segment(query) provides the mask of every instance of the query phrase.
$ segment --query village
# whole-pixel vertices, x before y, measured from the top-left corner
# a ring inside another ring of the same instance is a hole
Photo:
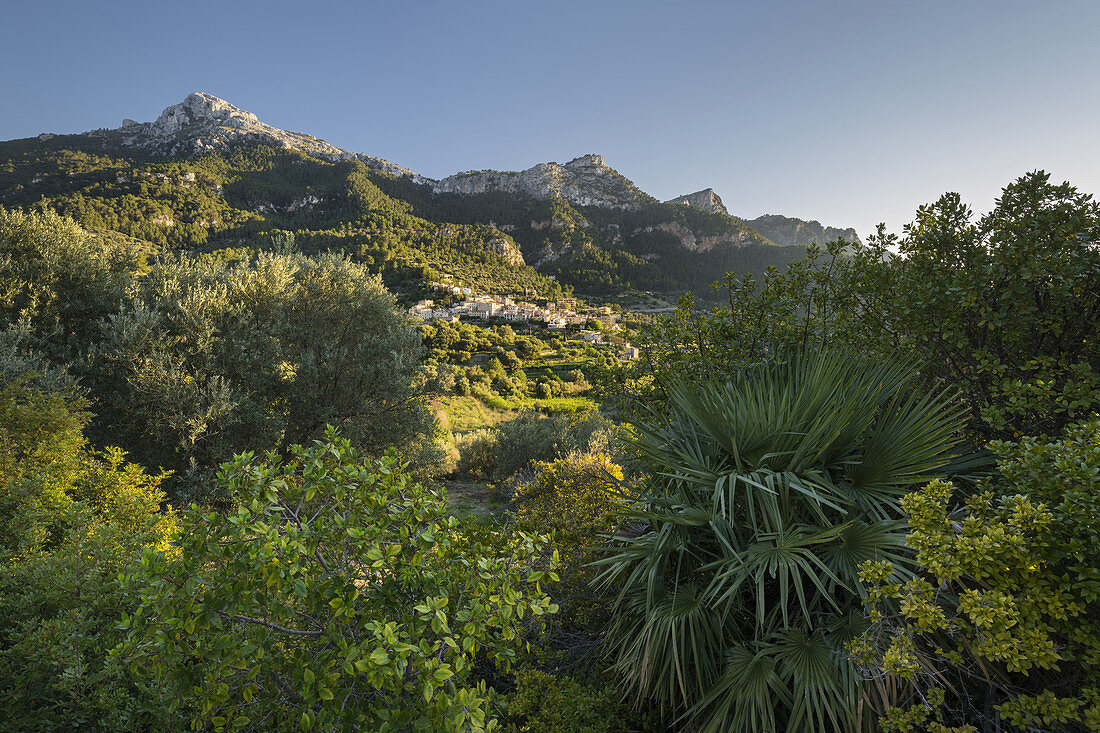
[[[593,344],[604,343],[604,334],[599,331],[583,329],[592,320],[609,332],[617,330],[619,317],[609,306],[591,307],[579,306],[576,297],[562,297],[543,306],[509,296],[474,294],[471,288],[433,281],[430,286],[449,300],[456,299],[448,305],[438,304],[433,299],[423,299],[408,310],[411,317],[424,321],[444,321],[457,322],[463,317],[486,321],[492,319],[524,323],[530,326],[543,326],[550,330],[560,331],[577,329],[579,338]],[[637,359],[640,351],[625,341],[622,356],[628,359]]]

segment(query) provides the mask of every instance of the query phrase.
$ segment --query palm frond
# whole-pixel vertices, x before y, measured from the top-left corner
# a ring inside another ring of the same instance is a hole
[[[876,361],[830,348],[788,355],[749,369],[727,382],[684,382],[671,388],[669,413],[636,427],[635,448],[650,468],[648,483],[625,511],[626,522],[646,530],[612,537],[610,554],[597,562],[599,582],[618,589],[607,640],[616,657],[616,669],[639,692],[682,711],[688,723],[703,730],[788,731],[858,730],[872,718],[855,713],[872,696],[842,652],[843,641],[858,624],[861,602],[857,568],[864,560],[888,559],[900,575],[907,573],[912,553],[906,549],[898,499],[906,489],[963,462],[955,439],[964,413],[953,393],[919,394],[912,390],[913,364]]]

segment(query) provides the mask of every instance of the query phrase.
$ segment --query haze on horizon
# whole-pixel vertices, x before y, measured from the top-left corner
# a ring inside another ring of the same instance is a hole
[[[26,0],[12,0],[3,14],[12,33],[1,48],[0,140],[118,126],[124,116],[147,122],[194,90],[215,94],[281,128],[307,132],[348,150],[375,155],[434,178],[469,169],[515,170],[595,152],[647,192],[663,200],[711,186],[738,217],[777,213],[855,229],[865,238],[881,220],[897,232],[918,206],[954,189],[979,212],[990,208],[1002,185],[1037,167],[1090,193],[1100,193],[1100,146],[1097,142],[1100,3],[1078,0],[1044,4],[1028,2],[702,2],[679,5],[655,2],[465,3],[236,3],[149,4],[52,2],[50,15]]]

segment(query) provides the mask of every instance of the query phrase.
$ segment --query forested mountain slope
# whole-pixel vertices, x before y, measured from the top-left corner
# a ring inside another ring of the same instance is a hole
[[[729,215],[715,194],[702,203],[698,193],[661,204],[604,163],[601,155],[586,155],[564,164],[544,163],[522,172],[479,171],[433,180],[379,158],[348,152],[309,135],[281,130],[218,98],[195,92],[148,124],[125,120],[120,128],[73,135],[45,135],[0,143],[0,205],[8,207],[51,207],[91,229],[117,232],[165,248],[263,247],[294,232],[297,246],[307,250],[334,248],[350,252],[382,273],[390,285],[407,292],[446,274],[484,290],[525,292],[549,296],[566,288],[601,297],[631,290],[702,293],[726,271],[755,272],[802,257],[803,246],[780,247],[741,220]]]

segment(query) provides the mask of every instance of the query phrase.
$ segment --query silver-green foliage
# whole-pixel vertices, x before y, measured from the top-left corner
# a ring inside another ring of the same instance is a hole
[[[395,309],[394,300],[379,278],[341,255],[261,254],[252,259],[227,264],[184,256],[160,259],[134,286],[121,312],[102,321],[102,338],[89,357],[88,381],[101,401],[99,428],[145,464],[166,466],[185,474],[193,466],[210,470],[238,451],[280,449],[318,437],[327,423],[335,425],[360,448],[379,455],[387,446],[409,446],[430,437],[435,423],[422,396],[423,348],[416,333]]]
[[[949,396],[912,391],[913,370],[908,366],[869,361],[835,349],[802,353],[743,372],[730,382],[680,383],[671,393],[669,415],[640,426],[635,445],[650,470],[650,481],[629,510],[612,555],[602,560],[604,584],[619,588],[608,638],[615,668],[637,693],[675,709],[704,731],[854,730],[871,725],[865,686],[843,652],[845,642],[863,629],[857,568],[864,560],[889,558],[902,573],[907,566],[898,500],[906,488],[939,474],[950,459],[962,412]]]
[[[74,359],[95,335],[97,320],[116,311],[135,272],[139,269],[144,253],[137,248],[107,236],[92,237],[69,219],[52,212],[25,212],[0,208],[0,327],[20,326],[30,338],[25,345],[38,348],[52,358],[64,361]]]

